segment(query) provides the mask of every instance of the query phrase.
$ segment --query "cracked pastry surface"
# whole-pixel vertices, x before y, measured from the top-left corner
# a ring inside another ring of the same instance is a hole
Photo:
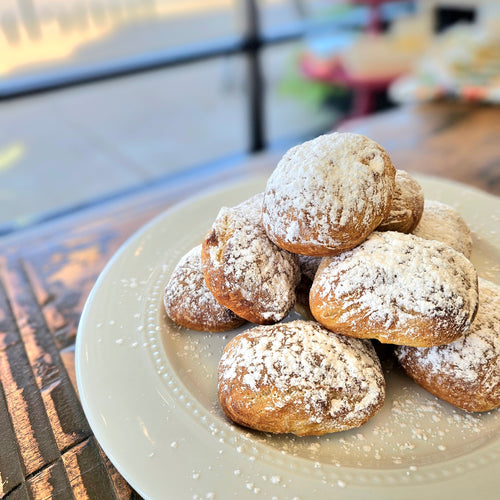
[[[422,239],[412,235],[396,232],[373,232],[367,240],[354,249],[337,256],[323,258],[310,291],[310,309],[317,321],[336,332],[360,338],[373,338],[385,343],[423,347],[446,344],[460,338],[469,328],[478,307],[477,274],[471,262],[460,253],[440,242]]]
[[[201,245],[198,245],[184,255],[177,264],[164,291],[164,305],[166,313],[173,321],[181,326],[198,331],[218,332],[231,330],[243,324],[245,320],[239,317],[231,311],[218,303],[213,295],[206,286],[201,267]]]
[[[389,214],[395,183],[395,169],[385,150],[375,142],[361,135],[348,133],[334,133],[323,135],[290,149],[282,158],[268,180],[265,191],[263,210],[263,222],[269,238],[280,247],[295,253],[315,256],[334,255],[354,247],[365,239]]]
[[[259,324],[271,324],[282,320],[292,309],[296,299],[295,289],[300,279],[300,271],[297,256],[276,246],[268,237],[262,224],[262,203],[262,193],[233,208],[222,207],[202,245],[202,269],[208,287],[219,303],[251,322]]]
[[[292,433],[300,436],[325,434],[361,426],[375,414],[383,404],[385,396],[385,383],[379,360],[370,342],[337,335],[315,322],[299,320],[291,322],[257,327],[246,331],[233,338],[226,347],[219,364],[218,381],[219,400],[226,416],[238,424],[262,431],[276,433]]]
[[[427,348],[421,348],[398,346],[395,352],[400,363],[408,375],[417,383],[436,396],[455,406],[471,412],[489,411],[500,406],[500,286],[483,279],[479,279],[479,309],[470,329],[463,337],[447,345]]]

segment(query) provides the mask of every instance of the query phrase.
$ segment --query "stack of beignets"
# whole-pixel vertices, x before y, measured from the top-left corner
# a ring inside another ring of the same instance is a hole
[[[219,366],[219,402],[227,417],[244,426],[268,432],[310,435],[343,430],[362,425],[378,411],[384,399],[383,377],[369,339],[395,345],[401,365],[415,381],[439,397],[469,411],[482,411],[500,406],[498,319],[491,311],[492,306],[478,303],[478,274],[469,259],[472,242],[467,224],[451,207],[425,199],[420,184],[405,171],[396,170],[384,148],[361,135],[334,133],[318,137],[286,152],[267,182],[265,191],[237,206],[222,208],[201,245],[201,268],[204,284],[215,302],[239,319],[262,325],[239,334],[227,345]],[[482,285],[481,299],[497,307],[500,302],[498,288]],[[308,321],[282,322],[293,307]],[[166,289],[167,315],[182,324],[174,311]],[[467,359],[456,364],[461,349],[467,349]],[[461,236],[454,243],[449,236],[459,227]],[[460,383],[467,378],[475,383]]]

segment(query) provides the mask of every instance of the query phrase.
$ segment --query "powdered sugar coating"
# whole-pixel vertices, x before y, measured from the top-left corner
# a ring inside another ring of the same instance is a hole
[[[462,253],[468,258],[471,256],[472,248],[472,240],[470,228],[457,210],[447,204],[433,200],[425,200],[423,214],[419,223],[412,233],[422,238],[440,241],[447,244],[456,250]]]
[[[477,273],[468,259],[448,246],[440,242],[427,240],[408,234],[393,232],[374,232],[367,240],[354,249],[338,256],[324,258],[316,275],[310,294],[311,311],[318,321],[337,332],[363,338],[376,338],[383,342],[424,347],[445,344],[457,339],[467,331],[476,312],[478,300],[477,283]]]
[[[271,432],[290,432],[300,435],[322,434],[359,426],[372,417],[382,404],[385,396],[385,383],[379,361],[371,344],[366,341],[336,335],[315,322],[298,320],[265,327],[256,327],[237,336],[226,347],[219,365],[219,398],[226,414],[237,422],[250,427]]]
[[[396,349],[396,355],[408,374],[424,387],[434,394],[459,407],[471,411],[486,411],[500,406],[500,286],[483,279],[479,279],[479,309],[470,329],[463,337],[447,345],[428,348],[416,348],[401,346]]]
[[[201,245],[198,245],[185,254],[180,260],[174,270],[164,292],[164,306],[168,316],[175,322],[182,326],[195,330],[217,332],[231,330],[243,324],[244,320],[225,307],[219,304],[206,286],[201,267]]]
[[[295,300],[295,289],[300,279],[300,272],[297,256],[277,247],[268,237],[262,225],[262,203],[262,193],[233,208],[222,207],[203,243],[202,254],[202,267],[207,285],[219,302],[246,319],[255,323],[264,324],[274,323],[284,318],[293,307]]]
[[[263,213],[263,223],[270,238],[280,246],[294,252],[309,255],[331,255],[353,247],[365,239],[372,230],[380,224],[389,211],[394,187],[395,168],[385,150],[373,141],[361,135],[346,133],[334,133],[321,136],[290,149],[283,157],[269,178],[266,186]]]
[[[424,194],[420,185],[408,172],[401,170],[397,170],[395,180],[395,188],[390,211],[388,215],[378,227],[377,230],[382,231],[398,231],[406,233],[412,232],[420,221],[424,207]]]

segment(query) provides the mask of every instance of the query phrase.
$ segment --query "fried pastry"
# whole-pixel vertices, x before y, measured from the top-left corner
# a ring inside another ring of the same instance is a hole
[[[359,427],[372,418],[382,405],[385,397],[385,382],[379,360],[370,342],[337,335],[315,322],[299,320],[291,322],[255,327],[236,336],[227,345],[220,361],[218,376],[218,391],[221,407],[228,418],[241,425],[262,431],[274,433],[292,433],[300,436],[325,434]]]
[[[249,321],[258,324],[271,324],[282,320],[293,307],[295,300],[295,289],[300,279],[298,257],[276,246],[267,236],[261,221],[263,195],[259,194],[244,203],[232,208],[222,208],[202,244],[202,268],[206,283],[218,302]]]
[[[354,249],[337,256],[323,258],[310,291],[310,309],[317,321],[335,332],[355,337],[376,339],[384,343],[422,347],[446,344],[459,338],[468,330],[476,312],[478,301],[477,274],[471,262],[460,253],[440,242],[422,239],[410,234],[395,232],[374,232],[367,240]]]
[[[316,256],[335,255],[352,248],[364,240],[389,214],[394,188],[395,169],[386,151],[375,142],[361,135],[346,133],[333,133],[320,136],[290,149],[282,158],[268,180],[265,191],[263,210],[263,222],[269,238],[280,247],[295,253]]]
[[[201,245],[198,245],[182,257],[173,272],[164,292],[164,305],[167,315],[176,323],[186,328],[199,331],[221,332],[231,330],[243,324],[245,320],[239,317],[231,311],[218,303],[206,285],[201,268]]]
[[[409,233],[413,231],[420,221],[424,207],[424,193],[419,183],[408,173],[402,170],[397,170],[395,180],[395,188],[390,211],[388,215],[378,227],[377,231],[397,231],[405,233]]]
[[[472,412],[488,411],[500,406],[500,286],[483,279],[479,279],[479,309],[470,329],[463,337],[447,345],[427,348],[400,346],[396,348],[397,358],[408,375],[417,383],[436,396],[459,408]]]
[[[473,246],[470,228],[457,210],[444,203],[432,200],[425,200],[423,215],[417,227],[413,230],[413,234],[422,238],[440,241],[447,244],[456,250],[462,253],[469,259],[471,255]]]

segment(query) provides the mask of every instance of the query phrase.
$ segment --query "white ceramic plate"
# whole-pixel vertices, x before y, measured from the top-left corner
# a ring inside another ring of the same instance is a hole
[[[224,417],[217,403],[217,364],[224,346],[234,333],[216,334],[187,331],[173,325],[164,315],[162,305],[163,289],[174,266],[182,255],[201,241],[222,205],[231,206],[262,190],[266,180],[257,178],[193,199],[159,216],[125,243],[100,276],[84,309],[77,337],[76,367],[79,392],[86,415],[99,442],[113,463],[133,487],[145,497],[154,499],[217,498],[315,499],[320,498],[436,498],[454,493],[458,497],[494,498],[499,488],[500,442],[499,437],[500,419],[499,410],[482,414],[467,414],[437,399],[418,387],[396,369],[387,368],[387,396],[385,405],[373,419],[360,429],[319,437],[274,436],[250,431],[229,423]],[[461,185],[440,180],[419,177],[427,198],[437,199],[457,207],[473,230],[474,246],[472,258],[480,276],[500,284],[500,199]]]

